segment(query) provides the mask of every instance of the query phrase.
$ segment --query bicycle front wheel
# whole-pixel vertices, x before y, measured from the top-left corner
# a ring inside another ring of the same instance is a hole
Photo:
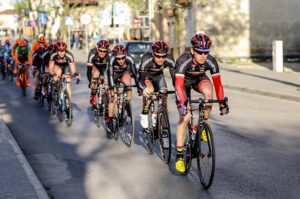
[[[143,132],[145,140],[146,147],[147,151],[151,154],[153,154],[155,147],[155,137],[154,133],[155,129],[153,128],[152,117],[152,108],[153,104],[150,104],[149,109],[148,115],[148,119],[149,125],[147,129],[143,129]]]
[[[160,150],[163,162],[166,164],[168,164],[170,159],[171,153],[171,135],[169,121],[167,113],[165,109],[163,108],[161,112],[159,113],[158,118],[158,130],[159,142]]]
[[[197,149],[198,151],[197,160],[198,174],[203,188],[207,190],[212,184],[213,182],[215,170],[215,147],[214,140],[211,128],[210,127],[207,123],[203,123],[203,127],[199,129],[198,130],[197,138],[198,145]]]
[[[69,128],[72,124],[72,107],[70,97],[68,92],[67,91],[65,96],[66,98],[66,102],[68,102],[69,106],[68,104],[68,108],[65,109],[66,117],[66,123]]]
[[[121,137],[125,144],[129,147],[130,147],[134,139],[135,124],[134,119],[134,115],[132,107],[130,101],[127,101],[127,102],[123,104],[121,117],[120,118],[120,131]]]

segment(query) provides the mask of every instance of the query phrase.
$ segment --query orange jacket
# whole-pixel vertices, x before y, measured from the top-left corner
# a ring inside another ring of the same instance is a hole
[[[32,44],[32,52],[33,52],[39,49],[39,44],[40,43],[36,42]],[[44,46],[47,50],[48,48],[48,43],[45,43]]]

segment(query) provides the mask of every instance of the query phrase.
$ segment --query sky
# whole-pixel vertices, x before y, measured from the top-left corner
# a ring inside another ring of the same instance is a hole
[[[3,10],[14,8],[9,4],[13,1],[11,0],[0,0],[1,5],[0,6],[0,11],[4,11]]]

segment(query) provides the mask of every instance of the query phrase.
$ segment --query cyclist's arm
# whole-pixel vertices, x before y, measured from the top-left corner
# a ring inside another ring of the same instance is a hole
[[[70,62],[69,64],[71,71],[72,74],[74,75],[76,73],[76,69],[75,62]]]
[[[113,56],[110,60],[109,64],[108,65],[107,73],[108,83],[108,87],[111,88],[114,86],[113,75],[113,63],[115,58]]]
[[[217,61],[214,57],[210,56],[207,59],[208,66],[211,68],[209,69],[212,76],[213,81],[215,89],[217,99],[220,100],[224,100],[224,96],[223,87],[221,81],[221,79],[219,71],[219,67]],[[223,103],[218,104],[221,106],[222,104]]]
[[[175,62],[173,56],[168,54],[166,60],[167,64],[169,68],[169,70],[172,80],[173,86],[175,86]]]
[[[129,69],[131,74],[133,75],[136,85],[138,85],[138,75],[136,69],[136,65],[132,57],[127,55],[127,57],[126,57],[129,62],[130,67]]]
[[[19,57],[19,53],[17,52],[15,52],[16,65],[17,64],[21,64],[18,58]]]
[[[145,81],[146,77],[146,73],[149,67],[153,62],[153,59],[151,54],[150,58],[146,52],[146,55],[145,53],[141,59],[141,61],[139,73],[139,80],[138,84],[141,89],[144,90],[146,87]]]

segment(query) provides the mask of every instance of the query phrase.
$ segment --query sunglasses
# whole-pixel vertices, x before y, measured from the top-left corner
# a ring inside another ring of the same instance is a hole
[[[162,55],[162,56],[155,54],[154,55],[155,57],[159,59],[163,59],[166,58],[167,55]]]
[[[65,52],[65,50],[58,50],[58,52]]]
[[[198,55],[202,55],[202,54],[206,55],[210,53],[208,52],[201,52],[194,50]]]
[[[125,56],[123,57],[117,58],[116,56],[116,60],[125,60]]]
[[[100,50],[98,49],[99,52],[103,53],[107,53],[107,50],[103,51],[104,50]]]

